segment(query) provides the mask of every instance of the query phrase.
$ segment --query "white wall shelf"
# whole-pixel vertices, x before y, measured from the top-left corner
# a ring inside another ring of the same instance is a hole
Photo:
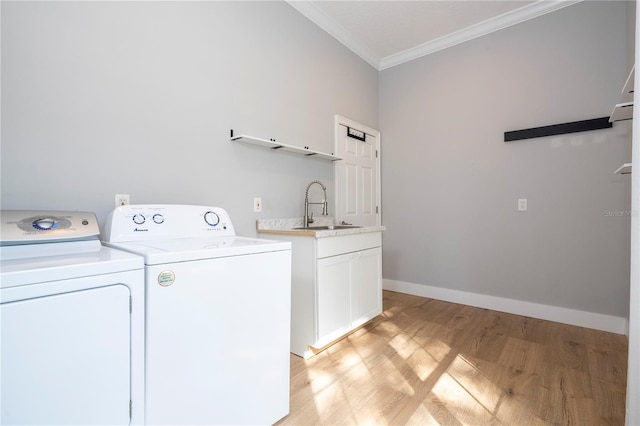
[[[621,93],[621,102],[615,105],[610,117],[609,122],[612,122],[632,119],[634,106],[633,100],[634,86],[634,81],[635,65],[630,72]]]
[[[633,106],[634,108],[633,102],[625,102],[623,103],[616,104],[612,112],[610,117],[609,122],[621,121],[631,119],[633,118]]]
[[[622,102],[633,102],[634,85],[634,81],[635,65],[634,65],[626,81],[622,91]]]
[[[308,147],[299,147],[281,143],[276,141],[275,139],[265,139],[252,136],[242,135],[233,136],[233,130],[232,132],[231,141],[240,142],[254,145],[274,150],[279,150],[287,152],[290,152],[306,156],[314,156],[312,157],[332,161],[337,161],[342,159],[332,154],[324,153],[309,149]]]
[[[631,174],[632,172],[632,163],[625,163],[617,169],[614,173],[617,174]]]
[[[622,90],[622,103],[616,104],[613,110],[609,120],[610,123],[623,120],[633,119],[633,108],[634,104],[633,100],[634,94],[635,65],[634,64]],[[632,173],[632,163],[626,163],[616,169],[614,173],[623,175]]]

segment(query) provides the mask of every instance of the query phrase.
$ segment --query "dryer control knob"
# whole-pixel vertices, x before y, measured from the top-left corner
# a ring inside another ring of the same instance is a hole
[[[42,218],[35,220],[33,223],[33,227],[38,230],[48,230],[57,228],[57,223],[55,219],[51,218]]]
[[[165,219],[163,215],[161,214],[154,214],[152,220],[157,224],[161,224],[163,223]]]
[[[205,222],[209,225],[211,226],[215,226],[219,224],[220,220],[218,215],[215,212],[209,211],[205,213],[204,218]]]
[[[139,225],[143,224],[146,220],[146,218],[141,214],[135,214],[133,217],[133,221],[134,223]]]

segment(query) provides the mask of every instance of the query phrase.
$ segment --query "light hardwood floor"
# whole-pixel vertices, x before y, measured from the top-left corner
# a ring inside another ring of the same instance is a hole
[[[384,291],[384,313],[365,326],[309,360],[291,354],[291,389],[290,414],[278,423],[282,425],[401,425],[405,424],[474,425],[624,425],[627,349],[626,336],[398,293]]]

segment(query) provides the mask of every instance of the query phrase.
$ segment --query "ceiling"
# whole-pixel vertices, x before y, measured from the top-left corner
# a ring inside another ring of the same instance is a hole
[[[289,4],[361,57],[378,70],[389,68],[446,48],[563,8],[582,0],[465,0],[383,0],[369,1],[288,0]]]

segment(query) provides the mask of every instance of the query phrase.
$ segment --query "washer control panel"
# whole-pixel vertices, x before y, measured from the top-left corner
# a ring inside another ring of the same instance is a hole
[[[105,232],[102,239],[107,242],[136,242],[160,240],[187,238],[229,237],[236,236],[230,219],[226,211],[219,207],[184,205],[126,205],[116,208],[109,216],[105,224]]]
[[[7,210],[0,210],[0,246],[41,243],[62,242],[85,240],[97,240],[100,234],[98,223],[95,214],[90,212],[62,211]]]

